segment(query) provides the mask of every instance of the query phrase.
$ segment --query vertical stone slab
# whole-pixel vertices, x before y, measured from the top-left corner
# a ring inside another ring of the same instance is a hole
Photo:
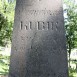
[[[10,68],[9,77],[68,77],[67,64],[67,54],[66,49],[65,36],[64,23],[63,14],[62,1],[60,0],[17,0],[15,14],[15,18],[13,34],[12,45],[11,55],[11,59]]]

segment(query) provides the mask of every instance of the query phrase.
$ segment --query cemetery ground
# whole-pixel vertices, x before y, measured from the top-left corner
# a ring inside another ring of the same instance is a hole
[[[7,74],[8,76],[9,69],[10,55],[11,47],[9,46],[11,45],[4,47],[6,48],[1,48],[0,46],[0,77],[8,77]],[[77,77],[77,50],[75,48],[73,51],[72,49],[73,53],[71,53],[71,59],[69,71],[69,77]]]
[[[77,39],[76,41],[77,37],[77,10],[76,12],[77,8],[77,4],[75,4],[77,0],[63,0],[65,5],[67,6],[64,8],[64,12],[65,16],[64,15],[65,27],[67,35],[66,33],[67,37],[68,35],[67,39],[67,45],[70,45],[72,50],[73,47],[74,48],[76,47],[77,49],[77,41],[76,43]],[[15,8],[15,4],[16,0],[12,0],[15,2],[10,3],[7,1],[12,1],[10,0],[0,0],[0,18],[1,18],[0,23],[0,29],[1,29],[0,34],[1,32],[0,37],[1,35],[0,42],[1,46],[2,44],[1,45],[2,41],[2,38],[4,38],[3,41],[6,37],[6,35],[8,39],[11,39],[12,28],[14,21],[14,13],[15,9],[13,8]],[[11,45],[7,46],[4,48],[0,47],[0,77],[9,77],[7,76],[9,71],[10,56],[10,46]],[[77,77],[77,52],[73,52],[75,53],[71,53],[71,58],[69,72],[69,77]],[[70,38],[71,40],[69,43]],[[3,23],[1,23],[1,22],[5,22]],[[3,27],[1,26],[2,24],[3,26]],[[69,40],[68,38],[69,36]],[[75,47],[74,46],[75,43]]]

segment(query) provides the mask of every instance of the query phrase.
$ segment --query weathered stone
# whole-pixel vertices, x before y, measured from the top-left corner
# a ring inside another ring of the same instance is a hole
[[[65,36],[64,23],[63,14],[62,1],[60,0],[17,0],[16,8],[15,13],[15,19],[12,42],[11,59],[10,68],[9,77],[68,77],[67,62],[67,57]]]

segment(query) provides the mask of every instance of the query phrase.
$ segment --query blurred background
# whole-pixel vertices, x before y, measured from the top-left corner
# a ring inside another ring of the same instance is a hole
[[[14,18],[14,14],[15,10],[16,0],[0,0],[0,77],[7,77],[9,70],[10,57],[11,47],[11,40],[13,28]],[[67,51],[68,61],[69,77],[77,77],[77,0],[63,0],[63,4],[64,18],[64,22],[65,22],[64,24],[66,32],[65,36],[66,35],[67,42],[66,40]]]

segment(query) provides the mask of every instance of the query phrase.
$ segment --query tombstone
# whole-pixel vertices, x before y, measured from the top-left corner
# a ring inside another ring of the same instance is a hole
[[[67,59],[66,43],[65,38],[64,22],[63,13],[62,1],[60,0],[17,0],[15,12],[15,18],[13,34],[12,42],[11,57],[10,62],[10,66],[9,77],[68,77]]]

